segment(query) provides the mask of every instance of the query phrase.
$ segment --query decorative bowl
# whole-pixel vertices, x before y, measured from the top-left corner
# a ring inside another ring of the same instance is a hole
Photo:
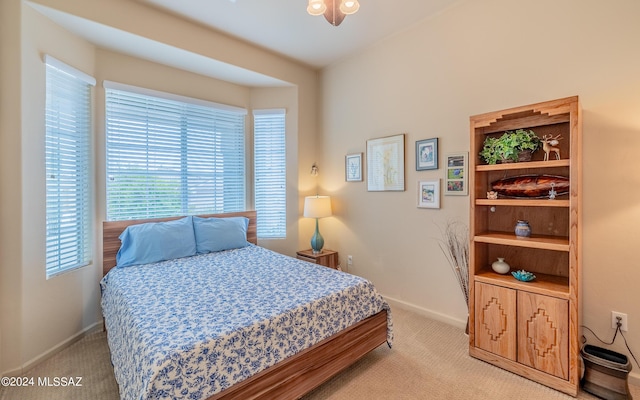
[[[512,274],[517,280],[525,282],[531,281],[535,279],[536,277],[533,273],[523,270],[519,270],[517,271],[513,271]]]

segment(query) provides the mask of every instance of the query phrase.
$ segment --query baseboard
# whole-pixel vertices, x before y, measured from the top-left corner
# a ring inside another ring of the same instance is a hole
[[[21,376],[27,371],[56,354],[82,339],[85,336],[90,333],[103,329],[103,325],[102,320],[93,324],[71,337],[65,340],[52,348],[33,358],[25,363],[19,368],[4,372],[0,375],[5,376]]]
[[[640,387],[640,373],[629,372],[628,379],[629,384]]]
[[[392,308],[396,307],[413,312],[420,315],[452,325],[461,329],[464,330],[466,326],[467,320],[460,320],[452,317],[448,315],[443,314],[427,309],[418,306],[413,304],[386,296],[383,296],[387,301]]]

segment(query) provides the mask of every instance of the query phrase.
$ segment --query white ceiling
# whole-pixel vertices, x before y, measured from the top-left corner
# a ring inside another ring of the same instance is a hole
[[[323,16],[311,16],[306,11],[308,0],[132,0],[174,14],[282,55],[315,68],[325,67],[386,37],[406,29],[417,22],[436,15],[461,0],[360,0],[360,10],[355,14],[347,16],[340,26],[335,27],[328,23]],[[67,29],[101,47],[218,79],[249,86],[282,86],[288,83],[264,75],[144,38],[40,5],[29,3],[40,12]]]
[[[164,9],[170,12],[198,22],[215,29],[317,68],[326,66],[358,50],[369,46],[383,38],[403,30],[419,21],[439,13],[460,0],[359,0],[361,9],[355,14],[347,16],[340,26],[335,27],[328,23],[323,16],[310,16],[306,10],[309,0],[138,0],[141,2]]]

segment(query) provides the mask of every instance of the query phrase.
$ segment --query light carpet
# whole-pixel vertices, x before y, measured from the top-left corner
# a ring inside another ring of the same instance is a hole
[[[306,396],[303,400],[316,400],[329,399],[335,400],[418,399],[478,399],[505,400],[556,399],[569,400],[571,397],[470,357],[468,353],[468,339],[460,329],[396,307],[393,311],[395,339],[393,349],[382,346],[370,353],[358,362]],[[46,378],[52,383],[54,377],[82,377],[81,387],[66,386],[0,387],[0,400],[117,400],[119,396],[110,361],[106,337],[103,332],[96,332],[89,335],[25,373],[24,377]],[[633,398],[640,399],[640,387],[630,386]],[[597,399],[582,390],[578,395],[578,399]]]

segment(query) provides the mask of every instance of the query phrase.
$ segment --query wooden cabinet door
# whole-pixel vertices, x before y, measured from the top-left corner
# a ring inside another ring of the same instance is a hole
[[[474,330],[476,347],[515,361],[517,356],[516,345],[516,294],[515,290],[494,285],[475,282],[475,305],[476,313]]]
[[[559,377],[565,379],[569,378],[568,355],[568,301],[547,296],[534,294],[518,290],[518,362]]]

